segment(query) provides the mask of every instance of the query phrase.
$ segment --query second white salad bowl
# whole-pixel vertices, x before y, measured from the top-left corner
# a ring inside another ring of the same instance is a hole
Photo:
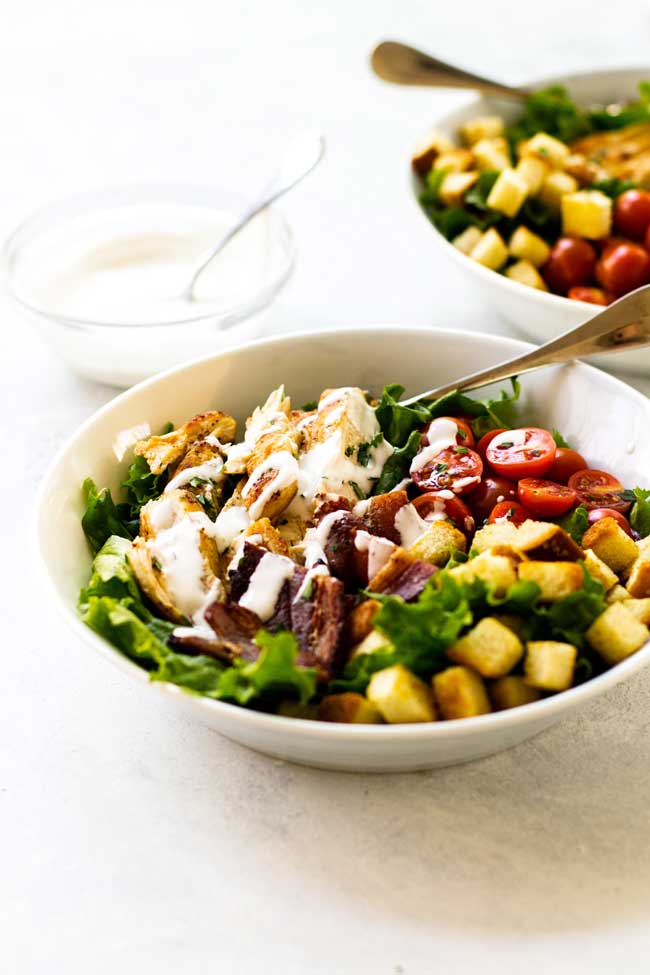
[[[404,327],[379,327],[335,330],[275,338],[232,349],[160,375],[123,394],[92,416],[64,446],[44,479],[38,499],[36,517],[37,543],[51,592],[68,622],[82,640],[146,689],[235,741],[271,756],[328,769],[387,772],[413,770],[464,762],[508,748],[539,732],[637,672],[650,661],[650,644],[602,675],[575,688],[524,707],[470,719],[425,724],[384,726],[331,724],[275,716],[189,694],[174,685],[148,682],[147,673],[86,627],[76,616],[78,590],[87,580],[92,559],[79,522],[83,507],[80,486],[86,476],[117,491],[129,459],[117,464],[112,447],[118,432],[147,420],[153,430],[171,420],[180,423],[198,412],[218,408],[233,414],[241,423],[270,390],[283,383],[297,404],[313,399],[326,387],[357,385],[378,394],[385,383],[401,382],[410,395],[523,352],[531,347],[513,339],[464,332]],[[648,486],[650,467],[650,401],[618,380],[581,363],[543,370],[522,379],[522,418],[548,428],[557,427],[593,466],[613,471],[626,486]]]

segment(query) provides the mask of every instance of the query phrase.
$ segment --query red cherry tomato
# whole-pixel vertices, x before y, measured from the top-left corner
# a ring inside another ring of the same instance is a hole
[[[445,416],[435,419],[443,419],[455,423],[458,430],[456,441],[458,445],[473,448],[475,444],[475,439],[470,424],[466,419],[458,417]],[[435,420],[433,420],[425,427],[423,432],[425,436],[428,434],[429,428]]]
[[[489,517],[489,523],[492,524],[499,522],[509,521],[518,526],[524,522],[533,518],[533,515],[521,504],[515,501],[504,501],[497,504],[493,509]]]
[[[467,497],[467,501],[478,524],[483,524],[488,518],[494,507],[501,502],[518,502],[517,484],[502,477],[485,476],[477,487],[473,489]]]
[[[467,504],[458,497],[450,492],[429,492],[414,499],[412,503],[419,515],[426,521],[430,520],[430,516],[442,513],[462,531],[466,534],[471,534],[475,527],[475,520]]]
[[[551,467],[547,473],[550,481],[556,482],[562,484],[567,484],[571,475],[579,471],[585,470],[588,465],[584,458],[576,451],[569,448],[557,448],[555,459]]]
[[[602,518],[609,517],[613,518],[630,537],[633,537],[632,529],[626,517],[618,510],[604,507],[605,508],[597,508],[590,510],[588,516],[589,524],[593,524]]]
[[[650,281],[650,255],[641,245],[629,242],[622,242],[615,246],[605,249],[601,258],[596,265],[596,278],[603,288],[618,296],[633,290]]]
[[[499,434],[505,432],[507,428],[497,428],[497,429],[490,431],[482,436],[479,440],[476,446],[476,451],[485,463],[486,457],[485,455],[487,447],[494,438]]]
[[[444,449],[421,468],[413,471],[411,475],[413,480],[421,491],[431,491],[450,490],[457,494],[466,494],[479,483],[483,469],[483,463],[479,455],[469,448],[458,446]]]
[[[557,448],[550,433],[544,429],[530,427],[507,431],[492,440],[486,451],[486,457],[489,464],[497,473],[517,480],[523,477],[540,476],[545,474],[551,466],[555,458]]]
[[[644,240],[645,248],[650,251],[650,227],[649,227]]]
[[[619,493],[623,490],[621,483],[613,476],[605,472],[594,469],[587,469],[571,474],[567,486],[577,492],[579,502],[589,509],[608,508],[624,513],[630,508],[631,502],[622,500]]]
[[[576,504],[578,497],[576,491],[566,486],[546,480],[531,478],[521,479],[518,485],[518,491],[520,500],[534,515],[551,518],[563,514]]]
[[[619,195],[615,202],[614,213],[614,224],[618,232],[633,239],[642,240],[650,226],[650,193],[644,190],[632,189]]]
[[[580,301],[601,306],[606,306],[611,303],[613,297],[603,290],[599,288],[587,286],[575,286],[569,289],[567,297],[573,300]]]
[[[548,259],[542,269],[542,275],[552,291],[565,295],[574,286],[587,284],[592,281],[597,258],[596,252],[593,246],[586,241],[579,238],[569,237],[561,237],[556,242],[552,249]]]

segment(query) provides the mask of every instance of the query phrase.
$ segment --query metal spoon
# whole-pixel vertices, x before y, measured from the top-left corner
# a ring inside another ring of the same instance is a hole
[[[583,358],[591,355],[639,348],[650,345],[650,285],[646,285],[621,298],[584,323],[532,351],[499,364],[401,401],[402,405],[410,405],[422,399],[435,399],[455,391],[468,391],[549,365],[566,363],[577,358]]]
[[[295,186],[299,182],[319,163],[325,153],[326,143],[324,135],[319,131],[311,129],[306,131],[293,140],[286,150],[276,174],[240,216],[233,226],[224,234],[217,244],[204,253],[199,259],[197,267],[183,293],[183,297],[193,301],[195,287],[198,279],[205,269],[230,241],[256,215]]]
[[[527,97],[531,92],[524,88],[510,86],[464,70],[440,60],[417,49],[395,41],[385,41],[378,44],[372,52],[370,60],[374,72],[385,81],[406,85],[421,85],[437,87],[449,87],[478,90],[487,95],[504,95],[520,99]]]

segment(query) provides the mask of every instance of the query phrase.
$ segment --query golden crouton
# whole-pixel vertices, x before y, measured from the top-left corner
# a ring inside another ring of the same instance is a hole
[[[437,157],[442,153],[451,151],[456,148],[452,140],[443,133],[437,130],[431,130],[420,140],[413,153],[412,158],[412,165],[414,169],[419,175],[424,176],[431,168]]]
[[[612,666],[638,650],[650,638],[650,632],[647,626],[642,623],[628,610],[625,602],[616,602],[608,607],[595,621],[586,632],[585,636],[590,645],[598,652],[608,665]]]
[[[505,710],[531,703],[540,699],[540,692],[526,683],[524,677],[511,675],[497,679],[489,683],[488,690],[490,700],[495,710]]]
[[[444,566],[450,557],[453,550],[466,551],[466,536],[450,522],[441,520],[432,522],[425,532],[407,550],[412,556],[437,566]]]
[[[527,520],[518,528],[516,537],[512,544],[516,551],[530,559],[541,561],[577,561],[583,557],[582,548],[559,526],[554,524]]]
[[[494,613],[492,617],[512,631],[517,636],[521,639],[524,640],[525,628],[524,621],[521,616],[514,614],[508,614]]]
[[[376,706],[386,722],[393,723],[410,723],[435,721],[437,716],[434,705],[432,690],[423,682],[400,663],[372,674],[366,693],[369,701]]]
[[[640,622],[647,626],[650,626],[650,598],[634,598],[627,600],[624,604],[626,609]]]
[[[449,570],[449,575],[459,583],[472,581],[477,578],[481,579],[487,584],[493,587],[498,595],[503,595],[510,585],[516,581],[516,573],[513,561],[505,555],[494,555],[488,550],[471,559],[466,563]]]
[[[477,531],[474,536],[472,543],[472,548],[480,553],[499,545],[504,545],[513,546],[518,531],[517,527],[511,521],[506,521],[501,523],[489,524]]]
[[[345,635],[347,645],[351,646],[355,646],[361,642],[372,630],[372,622],[381,607],[379,601],[372,599],[368,599],[354,608],[347,617]]]
[[[632,596],[625,587],[618,583],[607,592],[606,599],[606,603],[611,604],[617,602],[630,600]]]
[[[518,567],[518,576],[520,580],[534,582],[540,587],[540,600],[546,602],[552,602],[560,600],[583,587],[584,577],[582,567],[574,562],[556,561],[552,562],[536,561],[523,561]]]
[[[320,720],[330,722],[364,724],[381,723],[382,717],[377,707],[366,698],[358,693],[346,692],[325,697],[320,705],[318,715]]]
[[[443,719],[448,720],[466,718],[488,713],[491,709],[484,683],[481,678],[475,671],[463,666],[453,666],[433,676],[434,698],[439,711]]]
[[[606,592],[612,589],[619,581],[617,576],[606,563],[601,560],[592,549],[586,549],[584,556],[584,564],[589,573],[594,579],[602,584]]]
[[[525,681],[531,686],[542,690],[559,691],[568,689],[572,683],[577,654],[577,648],[571,644],[554,641],[531,641],[527,643],[524,665]]]
[[[636,542],[639,556],[645,556],[650,557],[650,535]]]
[[[630,595],[636,598],[642,598],[650,596],[650,555],[644,557],[640,557],[632,564],[631,571],[626,583],[626,588]]]
[[[415,557],[408,551],[398,546],[392,553],[389,559],[379,572],[369,581],[368,590],[376,592],[382,592],[415,561]]]
[[[167,434],[150,437],[139,442],[134,447],[134,454],[145,457],[153,474],[160,474],[185,454],[191,445],[200,438],[211,434],[225,444],[233,441],[236,433],[236,423],[233,418],[219,411],[209,411],[192,418],[180,427]]]
[[[637,547],[634,541],[620,526],[614,518],[606,517],[597,521],[588,529],[583,538],[583,545],[585,549],[589,548],[616,573],[621,573],[633,564],[638,555]]]
[[[371,629],[369,633],[358,643],[352,647],[350,657],[355,657],[362,654],[368,654],[373,653],[379,650],[390,650],[392,647],[391,640],[377,629]]]
[[[501,677],[508,673],[522,657],[524,650],[522,642],[509,628],[491,617],[486,617],[447,649],[447,656],[456,663],[471,667],[484,677]]]

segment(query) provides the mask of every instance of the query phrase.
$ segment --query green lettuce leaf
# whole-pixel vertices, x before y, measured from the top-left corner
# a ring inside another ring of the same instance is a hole
[[[581,545],[583,537],[589,526],[588,515],[588,509],[583,505],[579,505],[578,507],[558,519],[557,524],[567,532],[572,538],[576,542]]]
[[[279,631],[273,634],[261,629],[254,638],[261,651],[258,661],[248,663],[238,660],[223,672],[217,691],[213,696],[245,705],[254,700],[287,693],[296,697],[304,704],[316,693],[316,670],[297,665],[298,647],[294,634],[286,631]]]
[[[138,600],[128,597],[120,600],[107,596],[91,596],[80,608],[80,616],[85,623],[119,649],[126,656],[150,668],[161,664],[170,651],[161,637],[161,632],[167,628],[167,635],[173,630],[174,626],[158,619],[156,628],[151,628],[148,624],[152,617]]]
[[[430,419],[430,410],[428,405],[424,403],[405,406],[399,403],[399,399],[404,392],[404,387],[398,384],[390,384],[384,387],[379,403],[375,411],[377,420],[386,440],[396,448],[404,447],[407,443],[412,432]]]
[[[108,538],[94,558],[91,577],[87,585],[81,591],[79,600],[81,604],[86,603],[91,597],[109,596],[116,599],[130,597],[137,600],[141,600],[139,589],[127,557],[131,544],[129,540],[120,536],[114,535]]]
[[[552,431],[552,436],[555,443],[558,448],[570,448],[569,444],[562,435],[555,427]]]
[[[539,132],[545,132],[565,142],[570,142],[594,130],[594,124],[588,114],[578,107],[569,96],[565,88],[559,85],[554,85],[528,96],[525,102],[523,114],[506,130],[506,135],[514,152],[519,142],[529,138]]]
[[[633,491],[636,500],[630,512],[630,523],[632,528],[643,538],[647,537],[650,533],[650,491],[636,487]]]
[[[141,456],[136,456],[129,467],[126,480],[122,483],[126,496],[125,508],[128,512],[129,522],[135,525],[135,533],[137,534],[140,509],[147,503],[161,495],[168,480],[168,471],[157,475],[152,472],[146,459]]]
[[[83,530],[88,540],[93,554],[100,550],[110,536],[119,536],[129,539],[134,536],[123,518],[121,510],[115,505],[110,490],[105,488],[100,491],[91,478],[86,478],[83,483],[82,490],[86,508],[81,520]]]
[[[485,413],[477,416],[472,422],[472,429],[477,438],[490,431],[502,427],[509,428],[515,426],[517,421],[517,403],[520,397],[521,387],[518,377],[512,377],[511,382],[511,393],[501,389],[500,395],[495,399],[489,399],[482,401]]]
[[[380,477],[372,493],[376,495],[390,492],[398,483],[408,476],[411,461],[418,452],[421,440],[421,432],[417,429],[412,431],[405,445],[396,449],[385,463]]]
[[[590,575],[583,563],[584,584],[582,589],[547,607],[538,607],[535,611],[542,627],[548,630],[548,638],[571,643],[580,648],[585,645],[584,634],[594,621],[606,608],[604,587]]]

